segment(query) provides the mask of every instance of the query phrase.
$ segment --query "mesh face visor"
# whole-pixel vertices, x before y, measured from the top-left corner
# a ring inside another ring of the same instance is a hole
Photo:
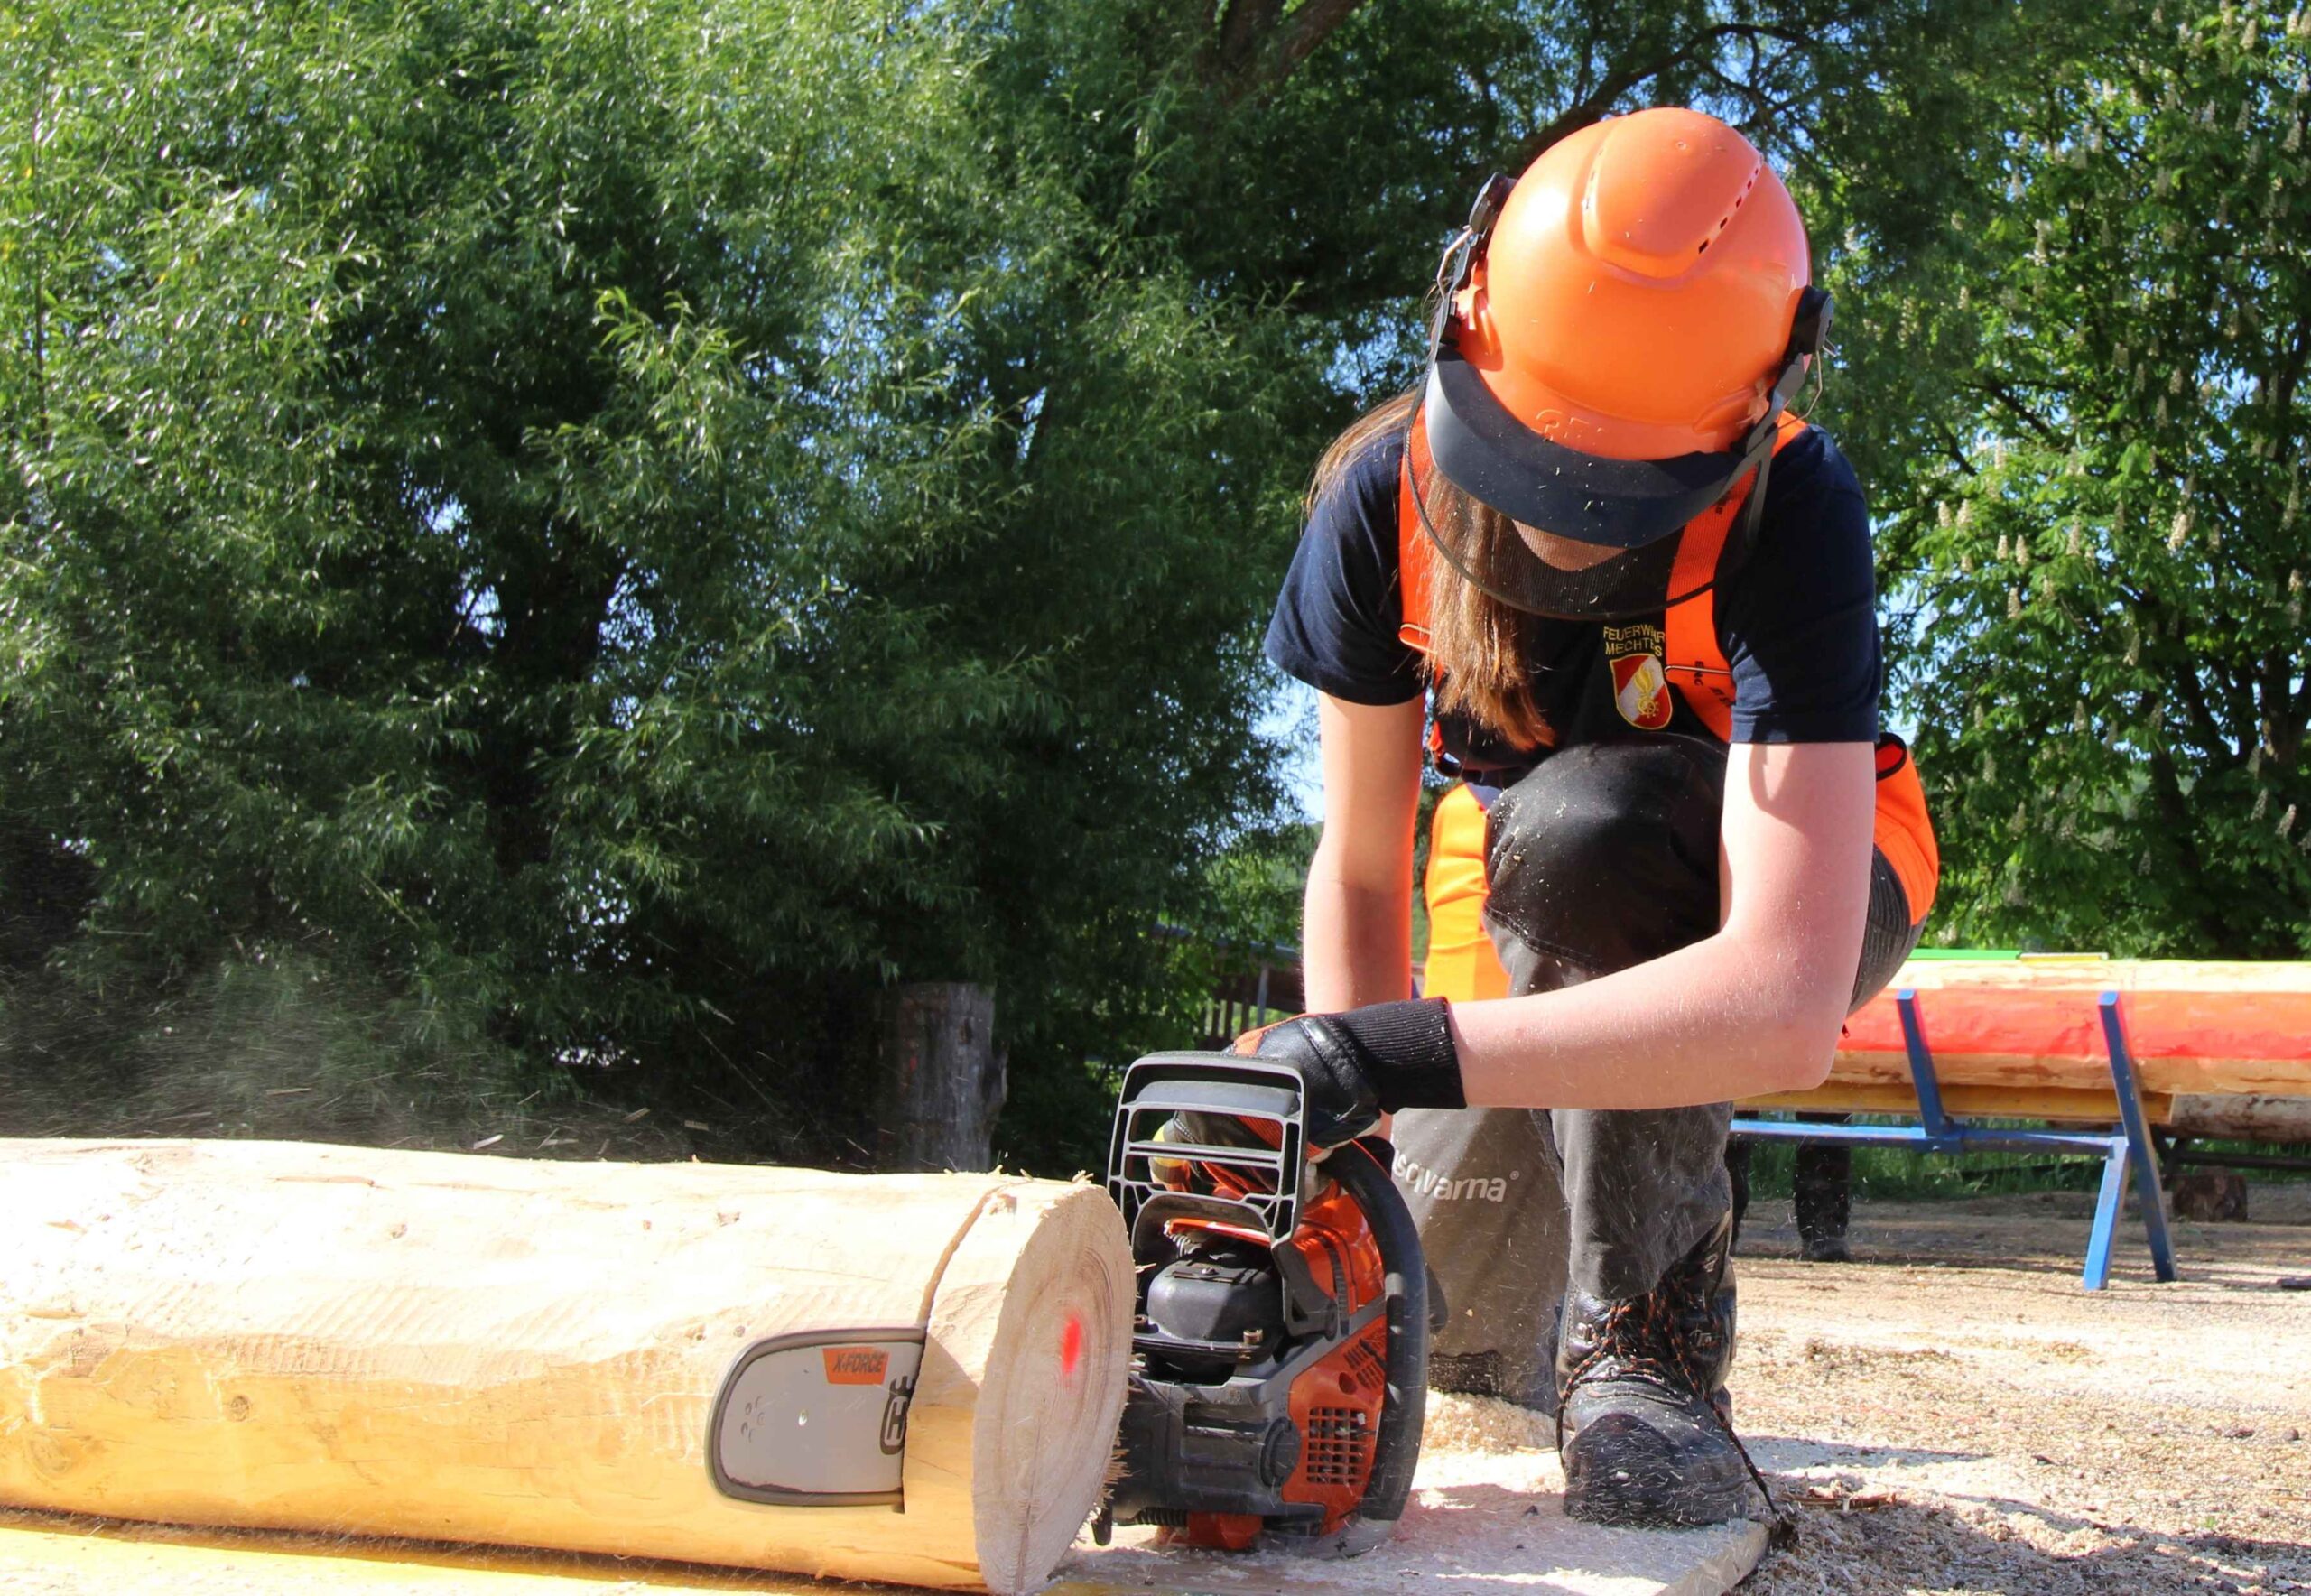
[[[1754,515],[1744,514],[1712,569],[1687,574],[1677,570],[1684,527],[1726,495],[1755,462],[1746,451],[1687,455],[1666,461],[1628,461],[1594,456],[1564,447],[1524,428],[1500,406],[1458,354],[1445,348],[1432,367],[1423,411],[1428,459],[1414,458],[1415,497],[1425,532],[1444,560],[1465,579],[1501,603],[1536,615],[1573,620],[1609,620],[1654,613],[1709,586],[1720,563],[1729,569],[1745,556]],[[1768,424],[1760,453],[1769,456],[1775,430]],[[1545,535],[1528,538],[1517,523]]]

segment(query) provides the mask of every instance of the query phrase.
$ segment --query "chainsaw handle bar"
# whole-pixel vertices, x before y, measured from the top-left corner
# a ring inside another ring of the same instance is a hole
[[[1426,1269],[1415,1222],[1388,1170],[1369,1146],[1353,1142],[1333,1149],[1322,1166],[1354,1199],[1371,1229],[1384,1264],[1387,1310],[1386,1408],[1377,1434],[1370,1475],[1355,1518],[1363,1533],[1351,1525],[1341,1550],[1352,1554],[1378,1544],[1392,1531],[1408,1499],[1419,1451],[1425,1408],[1429,1317]]]

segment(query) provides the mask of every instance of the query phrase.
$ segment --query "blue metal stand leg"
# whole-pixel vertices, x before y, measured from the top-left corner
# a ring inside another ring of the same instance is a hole
[[[1943,1105],[1937,1074],[1922,1031],[1916,988],[1905,988],[1898,991],[1896,1001],[1923,1127],[1930,1138],[1944,1137],[1952,1129]]]
[[[2136,1182],[2157,1280],[2164,1283],[2177,1279],[2159,1165],[2124,1032],[2118,991],[2105,991],[2100,998],[2101,1016],[2126,1140],[2135,1164]]]
[[[2156,1276],[2163,1283],[2177,1278],[2157,1146],[2152,1137],[2115,992],[2102,993],[2100,1009],[2121,1127],[2116,1131],[1978,1126],[1948,1118],[1913,988],[1895,993],[1905,1046],[1918,1101],[1919,1127],[1796,1125],[1751,1118],[1734,1118],[1731,1132],[1745,1138],[1898,1147],[1911,1151],[1955,1155],[1996,1150],[2055,1152],[2066,1156],[2099,1155],[2104,1164],[2083,1274],[2084,1288],[2096,1291],[2106,1287],[2129,1177],[2137,1183]]]
[[[2114,1242],[2116,1226],[2122,1205],[2130,1157],[2129,1143],[2122,1137],[2112,1137],[2106,1157],[2082,1277],[2084,1290],[2101,1290],[2106,1285]]]

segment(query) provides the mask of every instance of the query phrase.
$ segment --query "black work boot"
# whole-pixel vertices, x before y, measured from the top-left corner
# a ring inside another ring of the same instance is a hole
[[[1569,1299],[1557,1366],[1563,1387],[1560,1451],[1568,1516],[1591,1522],[1645,1528],[1716,1524],[1749,1514],[1754,1496],[1749,1470],[1730,1430],[1730,1401],[1723,1387],[1734,1345],[1735,1295],[1731,1269],[1729,1214],[1645,1296],[1606,1300],[1576,1291]]]
[[[1845,1146],[1801,1144],[1796,1154],[1793,1206],[1804,1258],[1811,1262],[1850,1262],[1852,1255],[1847,1239],[1851,1205],[1851,1150]]]

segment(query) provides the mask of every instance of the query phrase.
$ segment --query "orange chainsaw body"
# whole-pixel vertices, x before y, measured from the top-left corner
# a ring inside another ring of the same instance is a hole
[[[1299,1462],[1278,1493],[1287,1502],[1320,1506],[1324,1511],[1322,1534],[1336,1533],[1363,1500],[1386,1395],[1387,1325],[1378,1319],[1337,1345],[1292,1382],[1289,1415],[1304,1440]],[[1276,1246],[1293,1248],[1320,1284],[1329,1282],[1344,1313],[1351,1316],[1382,1295],[1386,1271],[1376,1240],[1361,1210],[1335,1183],[1328,1183],[1303,1207],[1294,1233]],[[1255,1543],[1265,1523],[1257,1514],[1194,1513],[1183,1529],[1166,1530],[1165,1539],[1201,1547],[1243,1550]],[[1212,1228],[1263,1243],[1257,1232],[1205,1220],[1180,1220],[1170,1229]]]
[[[1117,1526],[1155,1527],[1165,1543],[1229,1550],[1271,1543],[1285,1549],[1353,1554],[1388,1537],[1408,1500],[1425,1406],[1427,1320],[1426,1273],[1415,1226],[1391,1174],[1386,1146],[1357,1142],[1320,1153],[1307,1139],[1306,1082],[1291,1064],[1241,1054],[1173,1053],[1145,1057],[1126,1069],[1109,1162],[1109,1185],[1128,1229],[1137,1276],[1133,1354],[1111,1496],[1092,1529],[1101,1540]]]

